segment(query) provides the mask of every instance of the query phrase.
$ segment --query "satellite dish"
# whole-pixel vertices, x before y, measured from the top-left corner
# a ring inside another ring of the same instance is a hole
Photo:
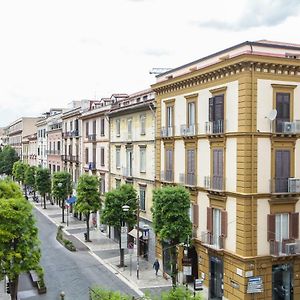
[[[275,119],[277,115],[277,111],[278,110],[275,109],[271,110],[267,117],[270,121],[276,120]]]

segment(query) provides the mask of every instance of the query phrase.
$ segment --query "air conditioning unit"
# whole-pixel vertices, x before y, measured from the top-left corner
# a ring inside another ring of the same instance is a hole
[[[186,127],[182,127],[181,130],[181,135],[183,135],[183,136],[187,134],[187,128]]]
[[[295,243],[287,243],[286,246],[286,253],[287,255],[296,254],[297,244]]]
[[[283,125],[283,132],[286,133],[292,133],[296,130],[295,129],[294,127],[295,127],[293,122],[284,122]]]
[[[300,179],[294,178],[289,178],[288,181],[288,188],[289,192],[294,193],[300,193]]]

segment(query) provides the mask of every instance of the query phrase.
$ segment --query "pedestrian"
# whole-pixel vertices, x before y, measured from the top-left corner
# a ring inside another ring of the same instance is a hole
[[[160,266],[158,259],[156,259],[153,265],[153,269],[154,267],[156,274],[155,272],[156,276],[158,275],[158,271]]]

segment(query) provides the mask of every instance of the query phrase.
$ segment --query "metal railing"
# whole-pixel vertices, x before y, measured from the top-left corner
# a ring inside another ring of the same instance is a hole
[[[171,127],[162,127],[161,130],[161,137],[173,137],[174,135],[174,126],[169,126]]]
[[[225,187],[225,178],[222,176],[212,175],[214,176],[205,176],[204,179],[204,187],[209,190],[222,191],[224,191]]]
[[[88,137],[88,141],[96,141],[96,133],[92,133],[94,134],[89,134]]]
[[[195,173],[180,173],[179,176],[179,182],[182,184],[190,186],[196,186],[197,184],[197,178]]]
[[[287,256],[291,255],[300,254],[300,242],[299,240],[289,239],[284,239],[286,240],[278,241],[270,241],[270,255],[277,256]]]
[[[166,171],[162,171],[161,174],[161,181],[172,182],[174,181],[174,174],[173,170],[164,170]]]
[[[223,134],[225,131],[225,120],[215,120],[217,121],[213,121],[205,122],[205,130],[206,134],[212,135],[217,134]]]
[[[188,124],[184,124],[180,126],[180,132],[181,136],[192,136],[197,135],[197,131],[198,127],[197,124],[187,125]]]
[[[94,162],[89,162],[88,165],[88,169],[91,170],[96,170],[96,163]]]
[[[295,134],[300,133],[300,120],[296,120],[291,122],[281,121],[280,119],[276,119],[273,124],[273,131],[274,133],[291,134]]]
[[[202,231],[201,234],[201,241],[202,243],[211,247],[215,249],[224,249],[224,238],[223,236],[214,234],[208,231]]]
[[[47,154],[50,155],[61,155],[61,151],[59,150],[47,150]]]
[[[133,172],[132,168],[124,167],[122,167],[122,175],[127,177],[131,177],[133,176]]]
[[[270,182],[270,192],[273,194],[285,194],[296,193],[300,193],[300,179],[296,178],[273,178]]]

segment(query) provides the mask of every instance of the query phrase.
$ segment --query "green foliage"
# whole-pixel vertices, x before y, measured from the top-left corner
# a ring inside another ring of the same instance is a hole
[[[37,188],[35,187],[36,181],[36,174],[37,168],[34,166],[30,166],[26,169],[25,174],[25,179],[24,183],[28,186],[35,190]]]
[[[195,298],[190,290],[186,290],[185,287],[178,287],[176,288],[171,290],[167,292],[162,292],[161,296],[157,299],[166,300],[200,300],[202,299],[201,295],[197,294],[196,293]]]
[[[0,182],[0,247],[0,262],[1,268],[7,275],[11,281],[15,281],[20,274],[37,268],[39,264],[40,254],[38,232],[32,213],[32,207],[21,195],[21,191],[16,188],[16,184],[9,182]],[[3,278],[4,273],[0,273],[0,278]]]
[[[130,300],[133,298],[130,296],[126,295],[119,293],[121,292],[117,292],[106,290],[98,287],[94,287],[90,289],[90,299],[93,300]]]
[[[106,193],[105,198],[105,203],[104,208],[101,214],[101,222],[105,224],[119,228],[121,227],[121,222],[123,221],[127,223],[130,228],[136,224],[137,197],[137,193],[133,186],[129,184],[125,184],[120,186],[119,188]],[[121,206],[128,205],[129,207],[129,211],[124,213]]]
[[[57,232],[56,238],[61,244],[65,246],[65,248],[66,248],[71,251],[76,251],[76,248],[72,242],[64,238],[63,232],[62,230],[63,226],[59,226]]]
[[[12,175],[13,165],[15,162],[19,160],[19,158],[17,152],[10,146],[4,146],[1,152],[0,153],[0,174],[3,174]]]
[[[72,194],[72,189],[71,174],[70,174],[67,172],[57,172],[53,174],[52,183],[52,193],[55,198],[56,196],[56,198],[64,201],[68,196]]]
[[[50,193],[51,191],[51,175],[49,169],[37,168],[36,173],[36,180],[35,185],[36,183],[36,188],[41,195],[44,196],[45,196],[46,193]]]
[[[180,186],[172,187],[174,186],[167,186],[153,191],[153,205],[152,209],[153,217],[153,224],[155,232],[163,240],[170,240],[172,244],[176,244],[186,242],[188,236],[191,236],[192,232],[192,224],[189,216],[190,200],[188,191],[184,187]]]
[[[13,168],[13,175],[16,181],[24,183],[25,179],[25,173],[28,167],[28,164],[26,164],[21,161],[18,161],[14,163]]]
[[[77,191],[77,200],[75,206],[75,210],[84,214],[88,214],[94,211],[95,211],[99,210],[101,205],[100,200],[99,185],[99,181],[97,177],[95,176],[85,174],[81,176],[80,177],[78,182]]]

